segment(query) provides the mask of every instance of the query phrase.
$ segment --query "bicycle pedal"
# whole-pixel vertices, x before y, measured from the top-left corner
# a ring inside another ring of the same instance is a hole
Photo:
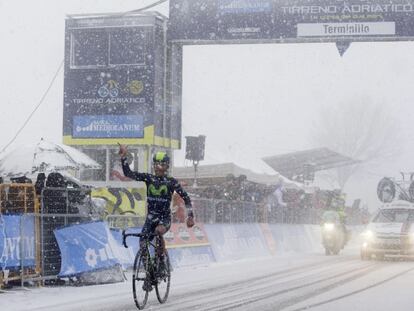
[[[153,287],[152,286],[149,282],[145,281],[142,287],[142,288],[144,291],[148,291],[148,292],[152,291]]]

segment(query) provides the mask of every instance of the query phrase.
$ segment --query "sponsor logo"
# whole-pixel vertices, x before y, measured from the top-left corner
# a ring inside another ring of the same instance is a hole
[[[162,185],[159,187],[158,188],[152,184],[150,184],[148,190],[151,195],[155,196],[159,196],[166,195],[168,193],[168,189],[166,185]]]
[[[109,97],[113,98],[117,97],[122,93],[137,95],[141,94],[144,89],[144,86],[142,81],[138,80],[134,80],[130,81],[123,87],[115,80],[110,79],[112,80],[109,80],[104,84],[99,87],[97,92],[99,97],[104,98]]]
[[[189,233],[184,227],[180,226],[178,230],[178,235],[181,240],[185,241],[189,241],[190,239],[190,235]]]
[[[164,236],[164,237],[167,242],[171,242],[173,241],[175,237],[174,238],[174,233],[172,231],[168,231]]]
[[[73,135],[75,137],[94,137],[98,138],[121,137],[143,137],[143,117],[134,115],[104,115],[100,116],[74,116]]]
[[[94,249],[88,248],[85,253],[85,260],[90,267],[94,268],[97,264],[97,259],[98,257]]]
[[[195,237],[199,240],[203,240],[205,237],[204,233],[199,226],[195,225],[193,228],[193,230]]]
[[[270,0],[219,0],[219,5],[218,5],[220,13],[228,14],[232,13],[234,14],[247,13],[251,13],[270,12],[272,9],[272,4]]]
[[[109,122],[105,120],[96,120],[98,121],[94,121],[87,125],[83,127],[81,126],[77,126],[76,129],[77,132],[87,132],[96,131],[100,132],[105,131],[103,132],[114,131],[138,131],[140,130],[140,126],[136,124],[112,124]]]

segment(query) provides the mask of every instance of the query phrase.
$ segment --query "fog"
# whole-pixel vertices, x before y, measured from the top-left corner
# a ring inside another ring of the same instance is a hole
[[[361,165],[345,186],[349,201],[361,197],[372,209],[378,202],[376,195],[376,184],[383,175],[396,176],[401,171],[414,171],[411,159],[413,155],[413,111],[414,95],[412,91],[412,73],[414,69],[414,44],[410,42],[394,43],[352,43],[344,56],[340,56],[334,44],[290,44],[185,46],[184,51],[183,121],[183,136],[204,134],[207,138],[205,163],[235,162],[250,169],[264,172],[266,167],[257,163],[262,157],[307,149],[320,146],[315,138],[315,130],[323,121],[323,112],[332,108],[359,102],[381,106],[397,126],[393,127],[395,140],[389,142],[396,152]],[[0,84],[2,97],[2,120],[0,124],[1,150],[10,141],[40,100],[64,56],[64,20],[66,14],[130,11],[153,2],[149,1],[26,1],[0,1],[0,36],[2,48]],[[10,148],[18,144],[36,141],[42,137],[59,143],[62,139],[63,72],[62,70],[44,102]],[[176,151],[175,164],[181,166],[186,164],[183,151]],[[155,8],[164,14],[168,15],[168,3]],[[321,185],[332,187],[337,186],[325,178]],[[351,121],[354,116],[343,116]]]

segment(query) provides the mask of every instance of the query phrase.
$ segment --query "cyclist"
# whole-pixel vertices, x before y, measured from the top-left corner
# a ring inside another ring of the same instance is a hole
[[[147,189],[147,217],[141,232],[145,234],[154,233],[160,236],[162,248],[161,258],[160,262],[164,265],[165,242],[163,236],[170,228],[171,224],[171,204],[172,196],[174,192],[178,193],[184,201],[188,212],[186,222],[188,227],[194,227],[194,218],[191,201],[189,196],[182,188],[178,181],[168,175],[170,160],[168,156],[165,152],[157,152],[153,157],[153,166],[155,174],[140,173],[131,170],[128,163],[127,154],[127,147],[123,145],[119,145],[119,154],[121,157],[121,163],[124,175],[134,180],[145,182]],[[145,247],[145,241],[140,240],[140,247]],[[159,269],[163,271],[164,266]]]

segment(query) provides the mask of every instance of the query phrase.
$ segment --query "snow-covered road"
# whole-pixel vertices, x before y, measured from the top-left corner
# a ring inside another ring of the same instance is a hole
[[[411,291],[414,286],[414,262],[390,262],[361,261],[355,252],[349,251],[345,255],[326,257],[321,254],[296,255],[214,264],[209,267],[201,267],[190,269],[180,269],[173,272],[172,287],[167,304],[160,305],[156,299],[155,293],[151,292],[146,310],[206,310],[303,310],[307,309],[320,310],[413,310],[414,304],[414,296]],[[136,310],[132,297],[130,280],[124,283],[107,285],[81,287],[47,288],[13,291],[0,295],[0,306],[8,305],[6,310],[125,310]]]

